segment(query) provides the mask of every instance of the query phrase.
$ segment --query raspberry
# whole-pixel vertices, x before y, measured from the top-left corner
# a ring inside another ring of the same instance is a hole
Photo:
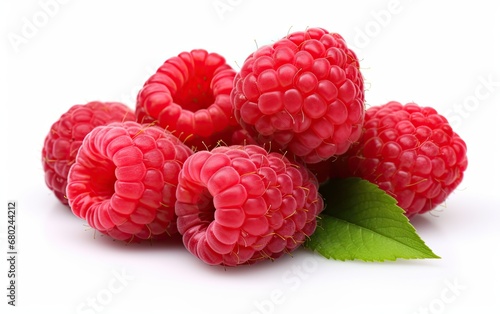
[[[115,102],[102,102],[94,101],[83,105],[74,105],[57,120],[51,127],[50,132],[46,135],[42,152],[42,162],[45,175],[45,182],[48,187],[63,204],[68,204],[65,194],[67,182],[67,177],[70,166],[73,164],[79,148],[84,138],[94,127],[104,125],[112,122],[131,121],[136,120],[133,111],[123,104]]]
[[[138,95],[136,109],[137,120],[142,123],[148,123],[156,121],[160,126],[169,130],[187,145],[192,146],[197,150],[215,147],[221,141],[229,143],[233,131],[240,128],[233,116],[233,112],[229,97],[236,72],[228,65],[223,57],[218,54],[199,49],[188,52],[182,52],[177,56],[166,60],[153,76],[149,78]]]
[[[135,122],[113,123],[106,126],[97,127],[86,136],[79,151],[75,162],[69,171],[67,191],[70,206],[75,215],[86,220],[91,227],[118,240],[128,241],[161,238],[167,234],[172,235],[177,232],[175,221],[175,192],[178,181],[177,177],[185,160],[193,152],[175,137],[158,127],[141,125]]]
[[[394,101],[381,106],[375,106],[367,109],[364,127],[364,132],[359,142],[353,145],[349,152],[333,164],[333,171],[338,176],[357,176],[376,184],[381,188],[396,198],[399,206],[405,210],[408,217],[424,213],[433,209],[444,201],[462,180],[468,163],[466,152],[466,144],[452,129],[446,118],[437,113],[435,109],[428,107],[421,107],[414,103],[403,105]]]
[[[316,217],[323,208],[323,200],[319,193],[316,179],[305,167],[291,162],[283,155],[276,153],[268,153],[261,147],[255,145],[221,147],[208,151],[199,151],[187,159],[179,176],[179,183],[176,193],[177,199],[175,210],[178,217],[177,224],[185,246],[191,253],[210,265],[236,266],[242,264],[250,264],[266,259],[274,259],[294,250],[309,236],[316,230]]]
[[[247,58],[235,79],[231,98],[235,111],[235,116],[241,125],[252,134],[261,145],[270,145],[274,151],[286,151],[300,157],[307,163],[316,163],[347,151],[351,143],[359,138],[364,115],[364,98],[363,79],[359,69],[359,62],[354,52],[347,47],[343,38],[338,34],[329,32],[320,28],[311,28],[304,32],[295,32],[271,45],[261,47]]]

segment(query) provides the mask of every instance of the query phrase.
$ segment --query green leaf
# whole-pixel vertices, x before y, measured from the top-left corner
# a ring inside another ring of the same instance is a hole
[[[403,259],[413,259],[438,258],[417,234],[415,229],[404,214],[404,210],[397,206],[397,201],[376,185],[359,178],[349,178],[332,180],[320,189],[325,197],[327,206],[318,219],[318,226],[315,232],[304,245],[310,249],[316,251],[327,258],[345,261],[347,260],[380,261]]]

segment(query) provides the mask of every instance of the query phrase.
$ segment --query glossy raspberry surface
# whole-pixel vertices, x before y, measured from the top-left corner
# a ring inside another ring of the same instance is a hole
[[[435,208],[449,196],[461,182],[468,163],[466,143],[453,130],[446,118],[430,107],[421,107],[414,103],[403,104],[393,101],[381,106],[375,106],[367,109],[363,135],[350,151],[333,164],[334,175],[343,176],[358,176],[375,183],[397,199],[398,205],[404,209],[409,217],[426,212]]]
[[[135,241],[158,238],[176,233],[175,194],[178,181],[178,175],[185,160],[191,155],[192,151],[177,138],[159,127],[139,124],[135,122],[113,123],[93,129],[85,138],[74,163],[69,172],[67,190],[67,194],[72,211],[77,216],[86,220],[91,227],[118,240]]]
[[[226,62],[222,56],[216,53],[210,53],[202,49],[197,49],[189,52],[183,52],[176,56],[166,60],[156,73],[149,78],[138,95],[136,107],[137,122],[148,123],[155,122],[160,126],[170,131],[188,146],[192,146],[197,150],[214,148],[220,141],[230,145],[232,133],[240,127],[234,118],[229,96],[236,73]]]
[[[102,102],[95,101],[85,104],[74,105],[55,122],[54,122],[45,138],[42,153],[42,163],[45,174],[45,182],[48,187],[63,204],[67,205],[66,190],[68,172],[71,166],[74,162],[78,151],[84,138],[93,128],[113,122],[131,121],[135,120],[134,112],[124,104],[115,102]]]
[[[261,47],[247,58],[235,79],[231,98],[235,111],[235,117],[239,122],[260,144],[271,150],[292,153],[308,163],[315,163],[346,152],[351,144],[360,137],[364,114],[364,85],[357,57],[340,35],[320,28],[311,28],[305,31],[293,33],[271,45]]]
[[[178,217],[177,224],[185,246],[191,253],[210,265],[236,266],[279,257],[294,250],[304,242],[305,238],[313,233],[316,227],[316,217],[323,208],[323,200],[318,191],[318,184],[314,176],[304,167],[292,162],[279,153],[269,153],[261,147],[254,145],[241,146],[219,147],[209,151],[197,152],[187,159],[180,173],[177,191],[176,213]]]

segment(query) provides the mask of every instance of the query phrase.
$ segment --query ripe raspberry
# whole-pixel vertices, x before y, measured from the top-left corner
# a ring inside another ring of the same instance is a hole
[[[172,235],[177,232],[175,222],[175,192],[178,181],[177,177],[185,160],[193,152],[175,137],[158,127],[142,125],[135,122],[124,123],[115,123],[95,128],[85,137],[74,164],[70,169],[68,179],[67,194],[72,211],[77,216],[86,220],[91,227],[115,239],[127,241],[160,238],[166,234]]]
[[[177,224],[185,246],[193,254],[208,264],[232,266],[255,263],[264,259],[276,259],[286,252],[291,252],[303,243],[305,238],[313,233],[316,227],[316,217],[323,208],[323,200],[318,191],[318,185],[313,175],[304,167],[290,161],[279,153],[268,153],[261,147],[254,145],[241,146],[219,147],[210,151],[199,151],[187,159],[179,176],[179,183],[176,194],[177,198],[175,211],[178,216]]]
[[[226,63],[224,58],[218,54],[199,49],[188,52],[182,52],[178,56],[168,59],[144,85],[138,96],[136,110],[137,120],[142,123],[157,122],[160,126],[169,130],[183,141],[187,146],[194,146],[197,150],[215,147],[220,140],[229,144],[233,130],[241,128],[233,116],[233,112],[229,97],[236,72]]]
[[[445,117],[438,114],[433,108],[421,107],[414,103],[409,103],[405,105],[393,101],[381,106],[375,106],[367,109],[364,127],[364,132],[359,142],[353,145],[349,152],[333,164],[333,170],[337,176],[358,176],[375,184],[396,198],[399,206],[405,210],[408,217],[424,213],[431,210],[444,201],[463,179],[463,174],[467,167],[466,144],[452,129]]]
[[[359,62],[354,52],[347,47],[343,38],[338,34],[329,32],[320,28],[311,28],[304,32],[293,33],[269,46],[261,47],[247,58],[235,79],[231,98],[235,111],[235,116],[241,125],[251,133],[261,145],[270,145],[274,151],[287,151],[301,158],[307,163],[315,163],[346,152],[352,142],[359,138],[364,115],[364,98],[363,79],[359,69]]]
[[[57,120],[51,127],[50,132],[46,135],[42,152],[42,162],[45,175],[45,182],[48,187],[63,204],[68,204],[65,194],[67,182],[67,177],[70,166],[73,164],[79,148],[84,138],[94,127],[104,125],[112,122],[131,121],[135,120],[134,112],[124,104],[113,102],[102,102],[94,101],[83,105],[74,105]]]

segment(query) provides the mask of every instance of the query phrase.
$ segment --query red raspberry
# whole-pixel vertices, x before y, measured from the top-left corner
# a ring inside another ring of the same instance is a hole
[[[376,184],[397,199],[399,206],[405,210],[408,217],[427,212],[443,202],[461,182],[468,163],[465,142],[453,131],[446,118],[437,113],[435,109],[427,107],[420,107],[414,103],[409,103],[405,105],[393,101],[381,106],[375,106],[367,109],[364,127],[364,132],[359,142],[353,145],[349,152],[333,164],[333,171],[339,176],[358,176]]]
[[[115,123],[95,128],[85,137],[74,164],[70,170],[68,178],[67,194],[73,213],[77,216],[86,220],[91,227],[115,239],[127,241],[160,238],[166,234],[172,235],[177,232],[175,222],[175,192],[178,180],[177,178],[183,163],[193,152],[175,137],[158,127],[141,125],[135,122]]]
[[[338,34],[329,32],[320,28],[311,28],[304,32],[293,33],[269,46],[261,47],[247,58],[235,79],[231,98],[235,111],[235,118],[263,145],[270,145],[274,151],[287,151],[301,158],[308,163],[315,163],[346,152],[352,142],[359,138],[364,115],[364,98],[363,79],[359,69],[359,62],[354,52],[347,47],[343,38]]]
[[[306,168],[290,161],[279,153],[268,153],[261,147],[254,145],[241,146],[219,147],[210,151],[199,151],[187,159],[179,176],[179,183],[176,194],[177,198],[175,211],[178,216],[177,224],[185,246],[191,253],[210,265],[236,266],[242,264],[249,264],[266,259],[276,259],[286,252],[291,252],[303,243],[305,238],[312,234],[316,227],[316,217],[323,208],[323,200],[319,193],[316,179]]]
[[[187,145],[192,146],[199,150],[214,147],[221,141],[229,143],[233,131],[240,128],[233,116],[233,112],[229,97],[236,72],[228,65],[223,57],[218,54],[199,49],[188,52],[182,52],[177,56],[166,60],[153,76],[149,78],[140,92],[137,99],[136,113],[138,121],[142,123],[157,122],[160,126],[169,130]]]
[[[74,105],[57,120],[51,127],[50,131],[45,138],[42,153],[42,162],[45,175],[45,182],[48,187],[63,204],[68,204],[65,194],[67,182],[67,177],[70,166],[73,164],[79,148],[84,138],[94,127],[104,125],[112,122],[131,121],[135,120],[134,112],[124,104],[115,102],[101,102],[95,101],[82,105]]]

